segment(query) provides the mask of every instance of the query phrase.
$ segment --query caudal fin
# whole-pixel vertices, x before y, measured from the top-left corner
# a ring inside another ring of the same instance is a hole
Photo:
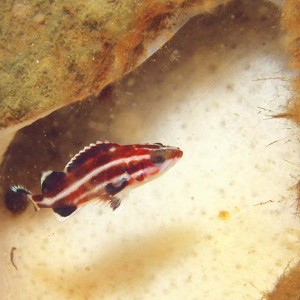
[[[31,192],[27,190],[27,189],[22,186],[18,185],[13,185],[15,186],[12,186],[8,189],[11,190],[11,191],[16,193],[31,194]]]
[[[9,188],[5,196],[5,204],[8,209],[12,212],[15,213],[19,213],[25,210],[28,204],[29,195],[31,195],[31,193],[23,187],[18,185],[16,185]]]

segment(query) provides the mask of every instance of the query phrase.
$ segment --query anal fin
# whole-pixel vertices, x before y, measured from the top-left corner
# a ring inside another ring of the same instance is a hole
[[[63,221],[75,213],[78,209],[78,207],[76,206],[61,206],[63,207],[59,207],[53,208],[53,211],[56,215],[60,221]]]

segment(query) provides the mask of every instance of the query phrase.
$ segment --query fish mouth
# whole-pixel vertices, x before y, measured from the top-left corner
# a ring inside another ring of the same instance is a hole
[[[180,148],[176,147],[171,147],[168,149],[169,153],[169,158],[172,159],[179,159],[183,156],[183,152]]]
[[[177,153],[177,157],[180,158],[183,156],[183,151],[182,150],[178,148]]]

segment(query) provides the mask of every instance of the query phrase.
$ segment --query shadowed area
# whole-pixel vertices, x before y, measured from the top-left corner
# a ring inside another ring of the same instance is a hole
[[[149,288],[152,282],[156,281],[156,275],[165,276],[165,270],[182,262],[182,256],[188,255],[195,246],[195,238],[196,232],[190,229],[182,228],[168,228],[159,232],[133,240],[131,244],[123,245],[122,241],[113,247],[106,253],[101,253],[101,246],[94,250],[100,253],[98,257],[85,266],[73,266],[60,269],[40,268],[33,269],[33,273],[37,284],[43,284],[45,290],[50,290],[60,295],[64,295],[65,299],[101,299],[109,294],[130,292],[134,296],[134,291],[142,289],[146,292]]]

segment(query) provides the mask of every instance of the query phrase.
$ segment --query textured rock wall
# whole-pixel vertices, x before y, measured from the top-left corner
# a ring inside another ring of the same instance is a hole
[[[25,1],[21,0],[9,1],[2,1],[0,15],[0,117],[0,128],[26,121],[35,119],[73,101],[80,100],[92,94],[97,93],[106,85],[130,71],[140,62],[146,48],[154,40],[165,30],[172,31],[178,18],[182,21],[195,14],[207,12],[228,0],[189,0],[121,1],[111,1],[107,0],[91,1]]]
[[[300,78],[299,74],[300,68],[300,2],[297,0],[287,0],[284,5],[282,19],[282,24],[286,31],[285,43],[292,55],[293,59],[291,66],[296,70],[297,74],[294,84],[295,90],[294,96],[291,100],[288,106],[287,112],[282,114],[281,116],[290,118],[298,124],[300,124]],[[273,291],[266,295],[266,299],[271,300],[283,300],[287,299],[292,300],[296,300],[300,298],[300,261],[291,271],[287,265],[287,270],[283,273]],[[300,181],[295,188],[298,190],[298,212],[300,207]]]
[[[300,78],[299,74],[300,66],[300,8],[300,2],[297,0],[287,0],[285,3],[283,13],[282,22],[283,28],[285,28],[287,33],[285,42],[287,47],[290,51],[294,59],[290,65],[298,71],[298,75],[295,81],[295,88],[296,92],[294,97],[291,101],[289,105],[287,114],[284,115],[291,118],[299,124],[300,124]]]
[[[133,69],[161,46],[165,42],[194,14],[210,12],[216,7],[230,0],[180,0],[128,1],[124,0],[72,1],[6,0],[1,2],[0,19],[0,135],[1,140],[0,159],[6,150],[16,131],[32,122],[69,103],[83,99],[99,92],[108,84],[115,81]]]

